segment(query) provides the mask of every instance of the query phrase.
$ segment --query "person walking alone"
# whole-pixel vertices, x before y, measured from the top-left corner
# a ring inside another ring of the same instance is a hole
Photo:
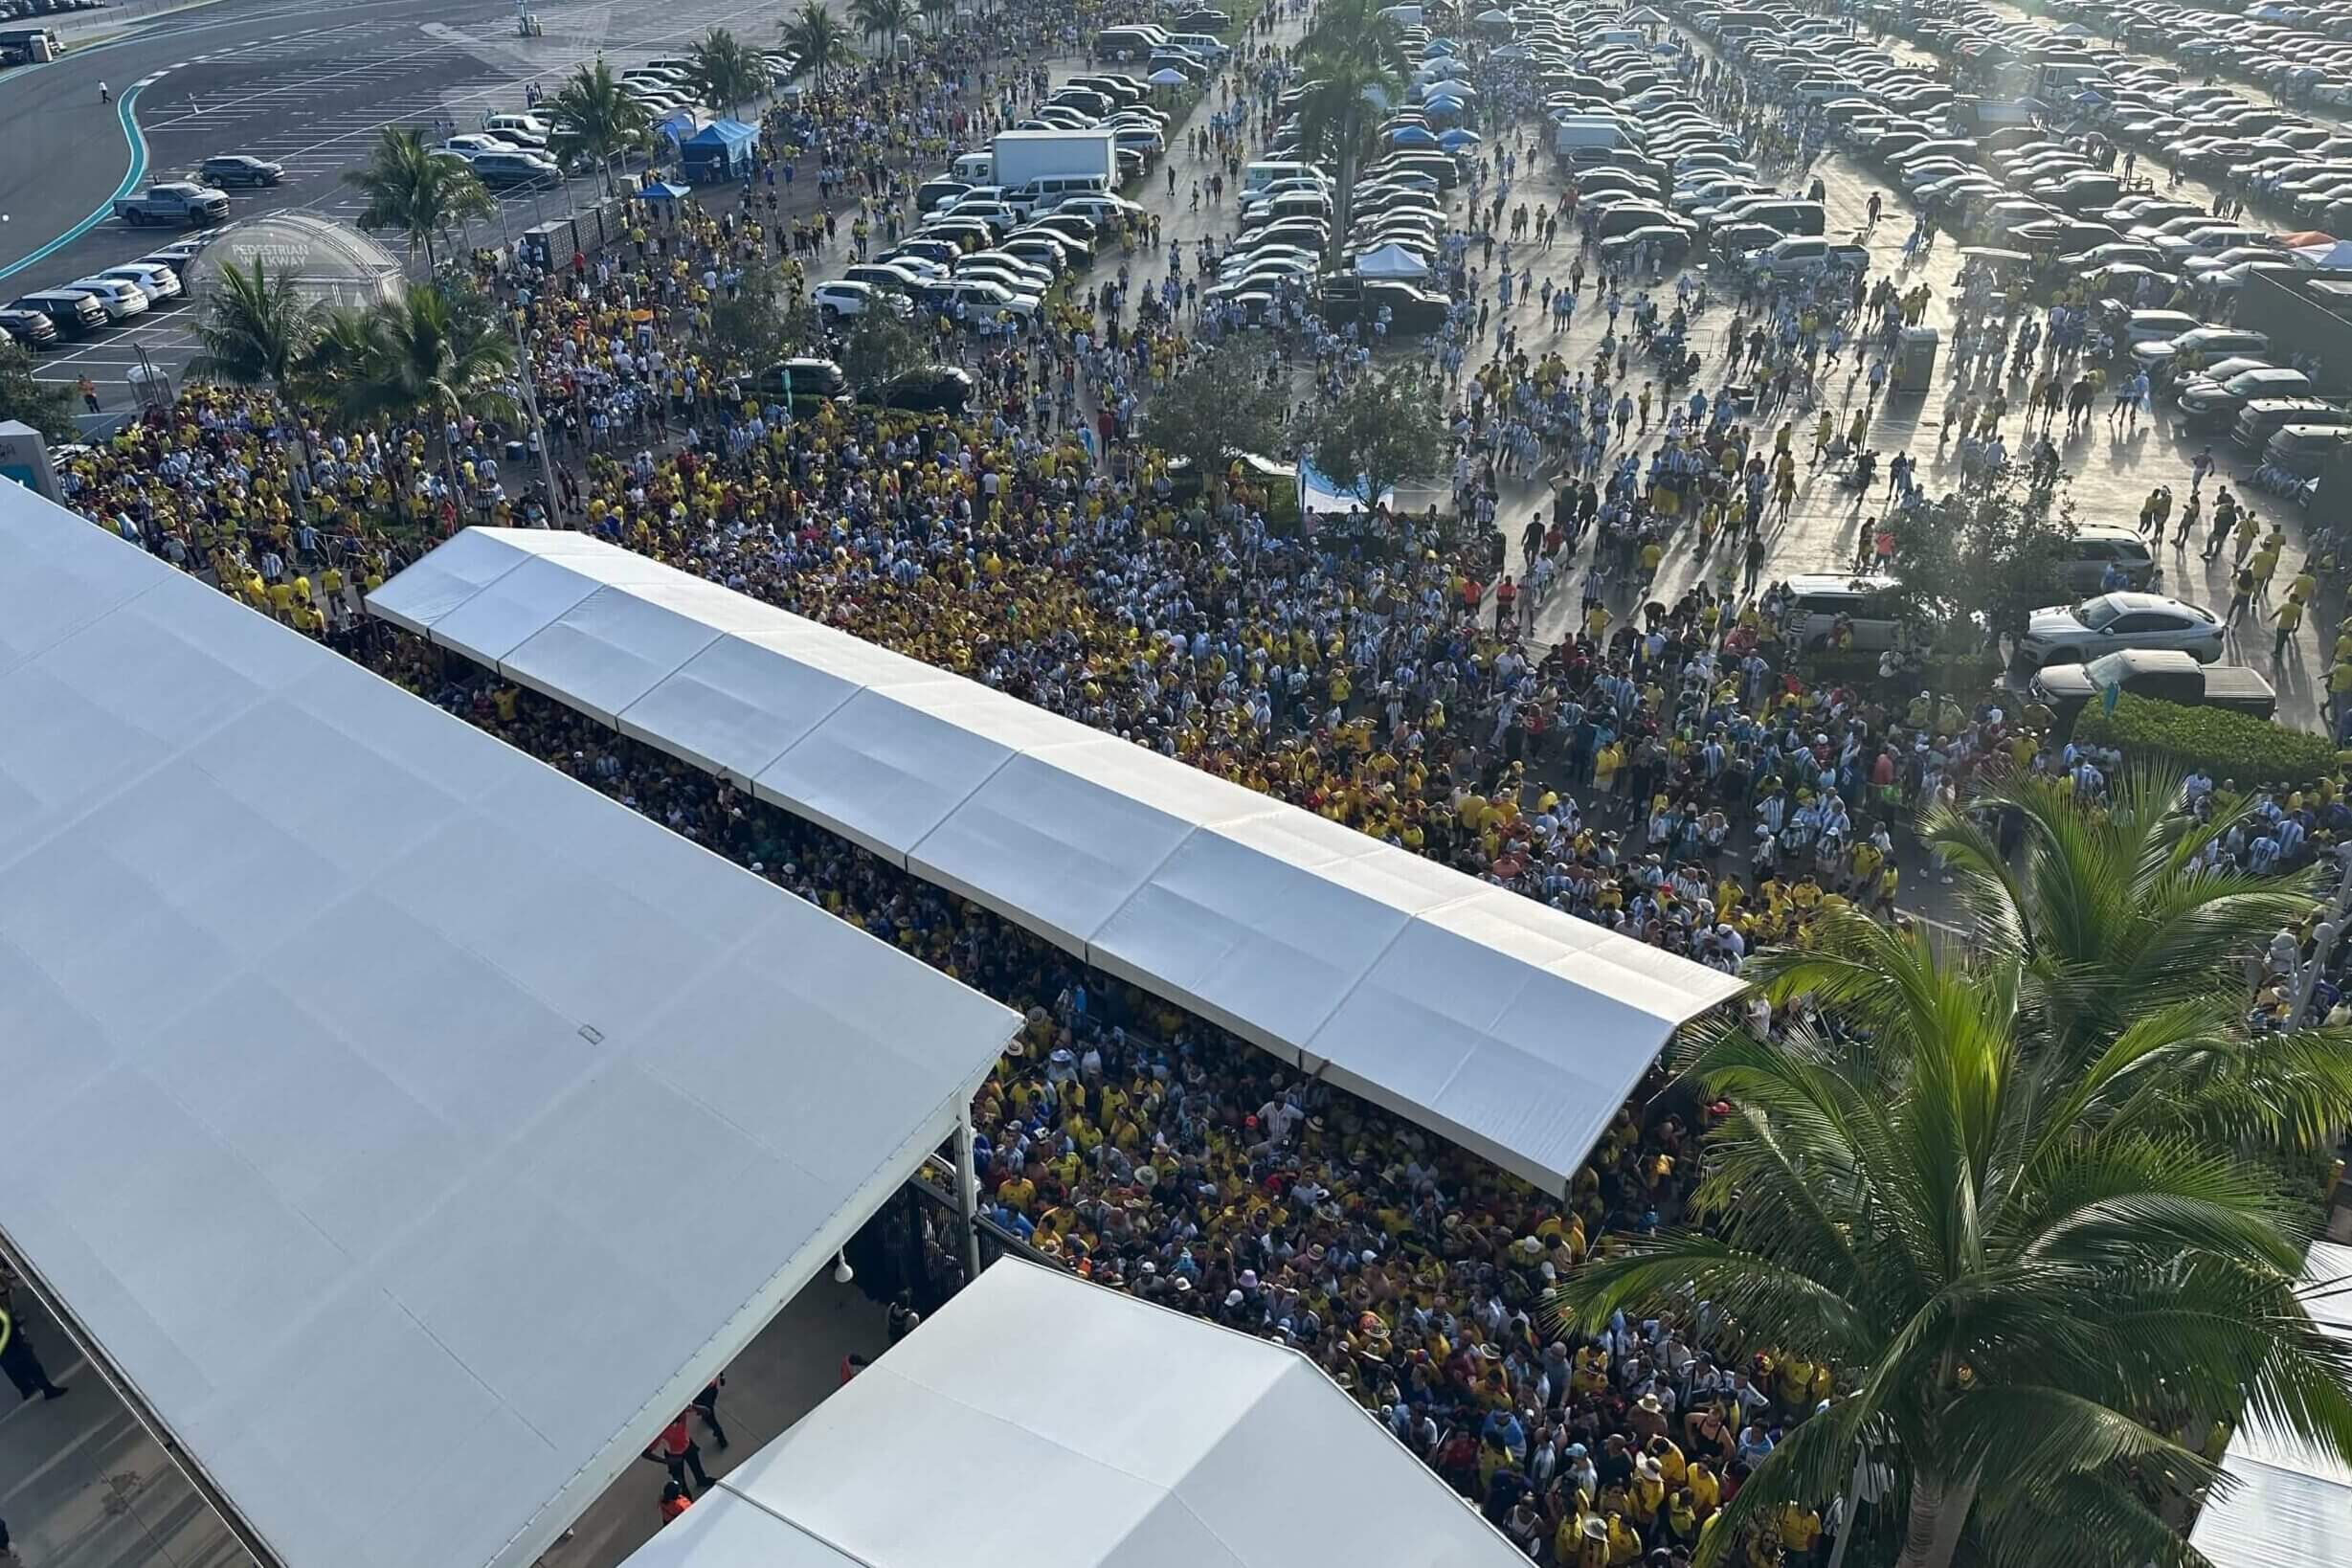
[[[0,1373],[4,1373],[23,1400],[30,1400],[36,1394],[53,1400],[65,1395],[69,1389],[54,1382],[37,1355],[30,1335],[10,1308],[0,1305]]]

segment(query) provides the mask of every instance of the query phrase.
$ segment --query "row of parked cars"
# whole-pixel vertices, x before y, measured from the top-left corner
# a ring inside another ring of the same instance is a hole
[[[1253,325],[1270,325],[1284,299],[1304,299],[1331,324],[1371,323],[1398,335],[1420,335],[1442,328],[1453,305],[1448,294],[1426,285],[1439,264],[1445,195],[1463,181],[1458,155],[1442,141],[1443,119],[1405,102],[1391,110],[1377,131],[1384,152],[1362,168],[1353,189],[1347,230],[1337,234],[1337,190],[1329,170],[1310,155],[1297,116],[1313,84],[1304,79],[1288,85],[1276,100],[1277,129],[1263,158],[1245,166],[1235,210],[1235,237],[1223,250],[1203,299],[1237,310]],[[1400,29],[1398,67],[1420,87],[1456,71],[1449,44],[1417,24]]]
[[[1702,248],[1721,263],[1783,279],[1859,272],[1869,261],[1864,247],[1829,239],[1823,204],[1777,187],[1760,174],[1739,135],[1714,120],[1639,30],[1627,28],[1604,6],[1553,11],[1525,9],[1513,13],[1512,50],[1538,73],[1555,152],[1565,163],[1606,264],[1617,265],[1646,255],[1660,266],[1675,265]]]
[[[187,274],[202,243],[192,241],[165,247],[134,262],[113,266],[60,285],[29,291],[0,307],[0,331],[24,347],[38,349],[88,338],[158,308],[178,305],[190,297]]]
[[[2300,99],[2337,107],[2352,102],[2352,11],[2341,7],[2303,6],[2264,0],[2228,9],[2177,4],[2170,0],[2056,0],[2046,8],[2061,27],[2077,27],[2111,37],[2131,48],[2167,55],[2201,73],[2225,72],[2248,78],[2290,101]]]
[[[819,316],[835,323],[879,308],[907,316],[917,309],[938,311],[976,326],[1034,317],[1047,290],[1070,268],[1084,268],[1122,224],[1144,213],[1139,204],[1118,194],[1109,173],[1047,172],[1003,185],[992,179],[1001,151],[961,154],[949,169],[921,183],[915,195],[920,220],[906,237],[810,292]],[[1115,137],[1148,133],[1154,149],[1164,145],[1168,116],[1149,103],[1148,84],[1123,73],[1099,73],[1073,78],[1056,91],[1016,133],[1111,132]],[[1123,147],[1118,150],[1121,176],[1142,152]]]

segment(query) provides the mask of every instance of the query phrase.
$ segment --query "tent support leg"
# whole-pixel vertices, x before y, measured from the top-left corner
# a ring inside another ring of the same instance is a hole
[[[975,1207],[977,1181],[974,1159],[974,1130],[970,1109],[968,1105],[959,1112],[954,1138],[956,1173],[956,1208],[968,1284],[976,1280],[981,1270],[981,1264]]]

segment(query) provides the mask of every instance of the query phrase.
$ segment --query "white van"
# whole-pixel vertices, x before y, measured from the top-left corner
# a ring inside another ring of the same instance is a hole
[[[1052,212],[1072,197],[1109,194],[1109,181],[1099,173],[1042,177],[1021,183],[1005,190],[1000,199],[1026,217]]]
[[[1325,178],[1318,165],[1292,161],[1266,161],[1249,163],[1243,170],[1243,188],[1245,192],[1258,190],[1280,180],[1310,176],[1319,179]]]
[[[1419,27],[1423,21],[1423,7],[1417,5],[1396,5],[1385,8],[1377,13],[1379,18],[1389,21],[1400,28]]]
[[[1624,125],[1613,120],[1597,117],[1576,116],[1555,123],[1554,152],[1563,155],[1630,149],[1635,146],[1634,140]]]
[[[1231,48],[1214,34],[1189,33],[1170,34],[1167,40],[1170,45],[1183,49],[1212,62],[1223,62],[1231,54]]]
[[[1619,45],[1642,48],[1646,46],[1647,40],[1641,29],[1625,27],[1613,27],[1599,30],[1590,36],[1587,47],[1597,48],[1604,46]]]

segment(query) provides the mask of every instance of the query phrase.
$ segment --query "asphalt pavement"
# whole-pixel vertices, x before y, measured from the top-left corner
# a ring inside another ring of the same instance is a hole
[[[288,209],[350,220],[365,203],[341,176],[363,162],[384,126],[478,128],[485,115],[523,109],[529,82],[549,93],[571,68],[601,54],[618,69],[682,47],[714,26],[728,26],[759,45],[772,41],[782,13],[775,4],[725,0],[537,0],[544,35],[520,36],[515,0],[209,0],[73,45],[60,60],[0,74],[0,121],[10,150],[0,168],[0,291],[28,292],[142,257],[176,236],[156,228],[132,229],[109,214],[113,196],[190,173],[209,155],[244,152],[287,166],[279,187],[231,190],[232,222]],[[109,415],[128,402],[127,374],[145,358],[174,372],[193,348],[187,320],[193,303],[166,308],[40,358],[40,378],[68,385],[87,374]],[[561,190],[505,192],[496,216],[472,228],[472,240],[494,243],[594,198],[595,179],[584,175]],[[102,11],[89,13],[78,30],[106,27]]]

